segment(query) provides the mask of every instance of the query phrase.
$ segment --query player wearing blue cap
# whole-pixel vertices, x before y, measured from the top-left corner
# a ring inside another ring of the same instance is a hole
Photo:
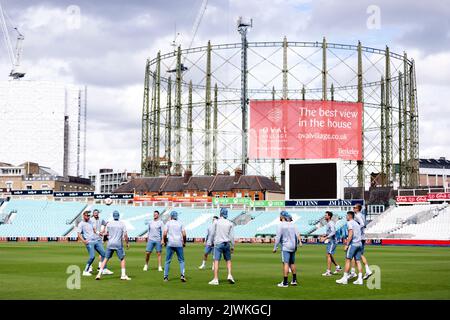
[[[199,269],[205,269],[205,267],[208,256],[214,249],[213,245],[211,245],[209,244],[209,240],[212,234],[215,224],[218,219],[217,215],[216,217],[215,215],[212,220],[212,223],[208,226],[207,231],[207,233],[205,237],[205,244],[204,255],[202,263],[199,267]],[[214,264],[213,262],[212,268],[214,271]]]
[[[105,252],[101,240],[100,236],[97,234],[95,226],[90,220],[90,211],[83,211],[83,220],[78,225],[78,239],[85,244],[87,250],[89,254],[89,257],[85,268],[83,272],[83,276],[91,276],[91,266],[95,258],[95,251],[100,255],[100,261],[105,260]]]
[[[273,252],[276,253],[279,245],[281,245],[282,249],[283,277],[283,281],[277,285],[280,287],[288,287],[288,279],[289,269],[291,269],[293,276],[291,283],[291,285],[297,285],[297,280],[295,260],[295,255],[298,246],[300,242],[300,235],[296,227],[292,222],[292,217],[289,213],[285,211],[280,211],[280,220],[281,222],[277,229],[274,247]]]
[[[113,221],[109,222],[106,227],[106,233],[108,236],[108,241],[106,253],[106,259],[103,260],[102,265],[98,274],[96,277],[96,280],[100,280],[103,270],[106,264],[115,251],[121,263],[121,280],[132,280],[126,275],[126,271],[125,252],[123,246],[123,239],[125,239],[126,245],[129,249],[129,242],[126,228],[125,224],[121,221],[119,221],[120,215],[117,210],[113,212]]]
[[[178,220],[178,213],[175,211],[171,211],[170,216],[171,220],[166,223],[165,228],[163,235],[162,244],[166,245],[166,256],[164,272],[164,281],[168,281],[169,270],[171,261],[174,253],[176,253],[179,262],[181,275],[180,278],[182,282],[186,282],[185,273],[185,269],[184,252],[183,248],[186,244],[186,233],[184,228]]]
[[[336,237],[336,229],[334,221],[332,219],[333,213],[326,210],[324,219],[327,222],[326,227],[326,234],[321,237],[321,241],[327,244],[326,251],[327,249],[327,268],[326,272],[321,275],[324,276],[332,276],[331,269],[331,262],[337,267],[333,274],[336,274],[342,271],[340,266],[337,263],[334,258],[334,254],[336,249],[337,244]]]
[[[221,208],[220,213],[220,217],[214,225],[214,228],[212,229],[212,233],[209,239],[209,245],[214,247],[214,279],[209,282],[210,285],[219,285],[218,275],[219,265],[222,254],[226,262],[228,271],[228,275],[227,279],[230,284],[234,284],[235,282],[231,272],[232,270],[231,254],[234,252],[234,238],[233,229],[234,225],[231,221],[227,220],[228,216],[228,209],[224,208]]]
[[[148,240],[146,250],[145,263],[143,271],[148,271],[148,264],[152,250],[156,249],[158,264],[158,271],[163,271],[161,264],[161,258],[162,244],[161,244],[163,228],[164,228],[164,224],[159,218],[159,211],[155,210],[153,214],[153,220],[148,223]]]

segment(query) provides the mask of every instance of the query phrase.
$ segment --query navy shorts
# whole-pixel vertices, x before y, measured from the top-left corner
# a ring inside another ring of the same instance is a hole
[[[205,254],[209,255],[212,251],[213,253],[214,247],[209,245],[205,245],[204,254]]]
[[[153,252],[153,251],[156,247],[156,252],[160,253],[162,250],[162,246],[160,241],[148,241],[146,248],[146,252]]]
[[[111,259],[112,256],[115,251],[119,259],[120,260],[122,261],[125,257],[125,252],[123,248],[124,247],[117,249],[113,249],[107,248],[106,253],[106,257],[107,259]]]
[[[353,257],[356,261],[360,261],[361,260],[362,250],[362,245],[357,245],[351,244],[348,248],[346,254],[346,258],[349,259],[353,259]]]
[[[221,244],[214,246],[214,260],[219,261],[221,260],[221,256],[223,255],[225,261],[230,261],[231,259],[231,248],[230,243],[221,243]]]
[[[289,265],[294,264],[295,264],[295,255],[296,251],[291,252],[285,251],[281,251],[282,258],[282,262],[284,263],[288,263]]]

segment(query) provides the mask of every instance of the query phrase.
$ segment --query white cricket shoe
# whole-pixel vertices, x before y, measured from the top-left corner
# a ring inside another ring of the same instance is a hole
[[[335,272],[334,270],[333,274],[337,274],[341,272],[342,272],[342,268],[340,267],[336,267]]]
[[[132,279],[127,276],[127,275],[123,275],[123,277],[122,275],[120,279],[123,280],[130,280]]]
[[[228,275],[227,279],[230,284],[235,284],[235,280],[233,279],[232,275]]]
[[[93,270],[92,265],[91,265],[88,270],[88,272],[92,272]]]
[[[115,273],[113,272],[108,269],[104,269],[102,273],[104,275],[111,275]]]
[[[83,271],[82,275],[85,276],[92,276],[91,272],[87,271]]]
[[[144,271],[148,271],[148,265],[144,265],[143,270]]]
[[[341,279],[336,280],[336,283],[339,284],[347,285],[348,283],[348,279],[346,277],[342,277]]]
[[[205,269],[205,265],[203,264],[199,266],[198,269],[202,270]]]
[[[332,273],[328,271],[326,271],[326,272],[321,275],[323,276],[332,276]]]
[[[357,278],[357,274],[353,272],[354,273],[350,273],[348,277],[348,281],[349,280],[356,278]]]
[[[357,279],[357,280],[353,282],[353,284],[358,285],[363,285],[363,280],[364,279],[361,278]]]
[[[288,284],[286,284],[283,282],[280,283],[276,285],[279,287],[285,288],[288,287]]]
[[[214,279],[212,280],[207,284],[212,285],[219,285],[219,283],[218,279]]]
[[[363,280],[367,280],[369,277],[373,275],[373,273],[371,270],[370,272],[366,272],[363,278]]]
[[[159,272],[162,272],[163,270],[161,266],[159,266],[158,269]]]

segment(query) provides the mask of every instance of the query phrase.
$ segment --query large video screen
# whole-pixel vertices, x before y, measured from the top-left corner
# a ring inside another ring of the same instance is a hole
[[[250,105],[249,159],[327,159],[362,160],[362,103],[313,100],[251,100]]]
[[[338,193],[339,188],[338,181],[339,176],[338,172],[338,163],[334,162],[328,163],[308,163],[288,164],[289,167],[287,171],[288,176],[286,181],[288,184],[287,193],[287,199],[337,199],[341,196]]]

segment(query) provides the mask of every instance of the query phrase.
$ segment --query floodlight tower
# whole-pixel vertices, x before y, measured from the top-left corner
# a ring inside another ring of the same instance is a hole
[[[241,34],[241,97],[242,123],[242,160],[241,158],[242,174],[245,175],[246,173],[246,168],[248,160],[248,105],[247,82],[247,75],[248,71],[247,58],[247,32],[249,28],[253,27],[253,20],[241,17],[238,18],[237,25],[238,32]]]

